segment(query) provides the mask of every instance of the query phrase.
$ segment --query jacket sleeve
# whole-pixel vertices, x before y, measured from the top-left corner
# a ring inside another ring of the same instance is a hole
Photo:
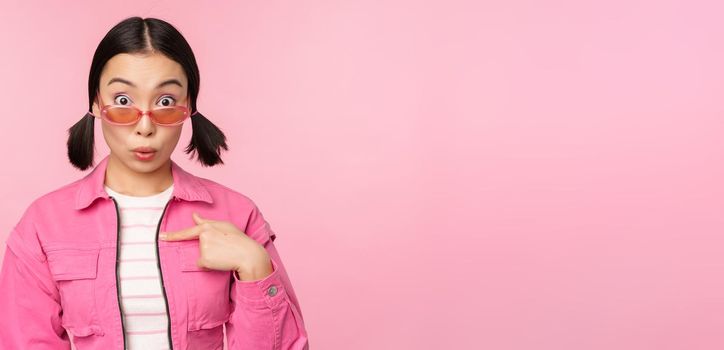
[[[61,317],[62,311],[58,289],[52,278],[45,255],[40,247],[33,223],[23,219],[12,231],[7,241],[0,276],[0,326],[0,349],[22,349],[65,350],[72,348],[66,331],[61,325]]]
[[[274,243],[276,236],[255,205],[244,233],[260,242],[267,250],[272,261],[273,272],[268,276],[262,279],[254,281],[240,281],[236,273],[232,272],[233,283],[231,293],[233,308],[227,327],[227,333],[229,350],[249,349],[290,350],[309,350],[308,338],[299,302],[295,294],[284,266]]]

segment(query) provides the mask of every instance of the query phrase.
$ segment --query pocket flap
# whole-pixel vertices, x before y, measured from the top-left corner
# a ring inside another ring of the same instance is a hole
[[[99,249],[61,249],[46,252],[48,263],[51,273],[55,280],[96,279],[99,253]]]
[[[69,327],[65,327],[68,331],[71,334],[75,337],[83,337],[95,334],[100,336],[104,335],[104,331],[100,326],[96,325],[87,325],[89,326],[75,327],[71,326]]]
[[[208,329],[212,329],[220,326],[225,323],[229,322],[230,320],[231,311],[225,313],[225,315],[222,319],[218,320],[204,319],[198,322],[191,321],[190,319],[187,326],[187,330],[191,331],[195,331]]]

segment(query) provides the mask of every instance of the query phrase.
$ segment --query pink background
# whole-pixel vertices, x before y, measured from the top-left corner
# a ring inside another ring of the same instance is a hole
[[[160,17],[177,26],[195,50],[202,78],[198,108],[227,133],[231,150],[224,154],[225,166],[207,169],[187,160],[182,150],[190,138],[189,123],[173,158],[187,170],[237,189],[255,200],[280,237],[276,242],[300,299],[312,349],[724,349],[724,191],[723,180],[724,6],[715,1],[391,1],[247,1],[206,3],[173,1],[79,2],[4,1],[0,6],[2,133],[3,166],[0,225],[3,241],[32,199],[86,174],[72,169],[66,157],[66,130],[87,111],[87,75],[95,46],[110,27],[127,16]],[[97,158],[108,152],[97,126]]]

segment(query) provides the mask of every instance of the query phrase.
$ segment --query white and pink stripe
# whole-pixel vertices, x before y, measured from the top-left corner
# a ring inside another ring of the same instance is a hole
[[[170,198],[173,190],[173,185],[162,192],[151,196],[139,197],[121,194],[105,186],[105,190],[118,201],[121,225],[120,230],[119,272],[121,301],[128,349],[169,349],[167,332],[168,324],[165,301],[162,294],[160,275],[158,271],[155,239],[157,227],[164,207]]]

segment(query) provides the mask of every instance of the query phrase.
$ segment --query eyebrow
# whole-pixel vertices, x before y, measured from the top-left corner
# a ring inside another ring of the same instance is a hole
[[[164,86],[174,84],[183,87],[182,83],[177,79],[174,78],[163,81],[156,87],[156,89],[160,88]],[[135,88],[137,87],[135,84],[125,79],[117,77],[111,78],[107,85],[109,85],[115,82],[120,82]]]

